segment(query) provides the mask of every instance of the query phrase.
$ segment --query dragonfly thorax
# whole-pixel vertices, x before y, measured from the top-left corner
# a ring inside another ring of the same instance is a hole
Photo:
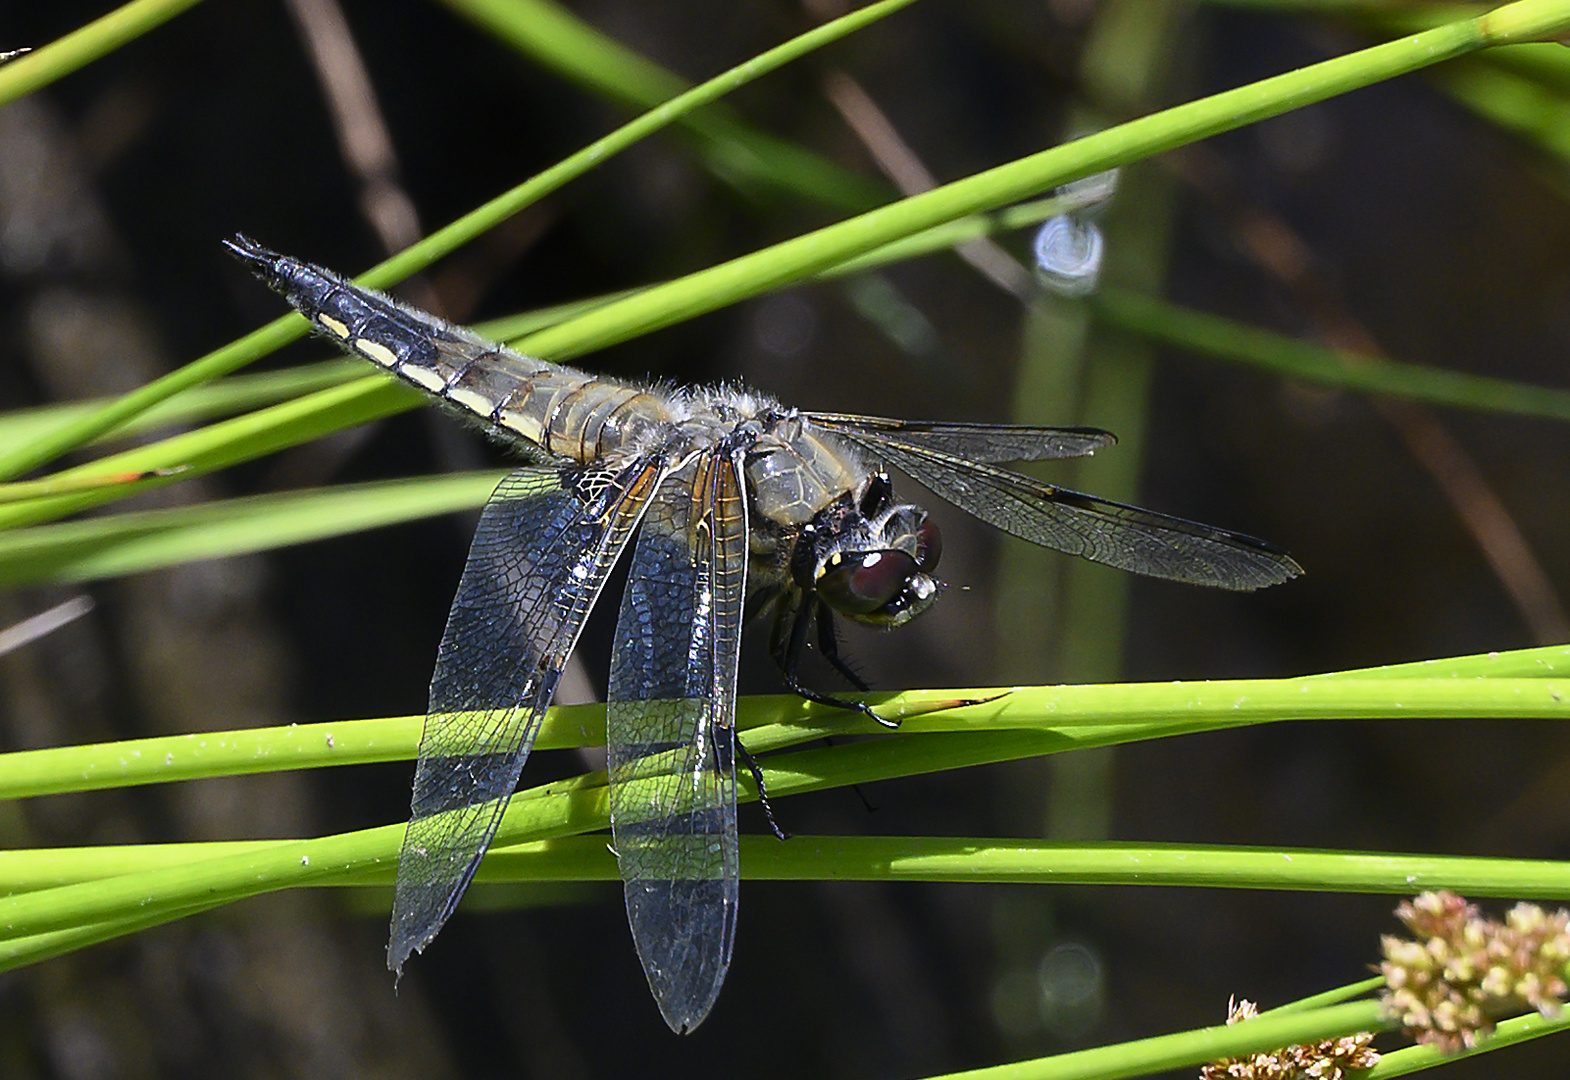
[[[793,412],[765,413],[758,418],[762,433],[748,454],[746,473],[755,512],[780,527],[804,526],[837,502],[862,489],[871,470],[865,467],[856,453],[841,440],[826,435]]]

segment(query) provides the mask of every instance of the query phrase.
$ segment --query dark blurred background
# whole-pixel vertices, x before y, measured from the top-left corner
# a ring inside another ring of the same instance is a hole
[[[266,897],[0,977],[0,1075],[7,1077],[409,1077],[691,1075],[914,1077],[1220,1022],[1231,994],[1273,1005],[1364,977],[1396,898],[1207,890],[748,883],[732,972],[714,1013],[694,1036],[670,1036],[650,1001],[614,887],[475,897],[394,991],[383,965],[387,900],[324,892]],[[997,285],[949,253],[856,279],[760,298],[578,361],[614,375],[675,381],[743,380],[794,405],[899,416],[1094,424],[1119,431],[1122,445],[1052,479],[1273,539],[1307,567],[1307,578],[1259,595],[1227,595],[1127,577],[1014,547],[942,505],[947,593],[931,614],[895,635],[848,631],[843,647],[878,688],[1288,675],[1564,641],[1570,430],[1547,421],[1395,406],[1152,347],[1094,322],[1090,305]],[[347,166],[319,73],[284,2],[208,3],[0,114],[0,406],[11,408],[125,391],[244,333],[282,310],[218,245],[232,231],[349,273],[380,260],[387,238],[437,227],[607,131],[629,113],[507,49],[436,2],[343,0],[395,157]],[[1570,328],[1566,170],[1478,117],[1417,75],[1337,99],[1128,170],[1106,216],[1109,282],[1280,331],[1452,369],[1562,386]],[[848,791],[781,802],[791,831],[1205,842],[1539,857],[1570,856],[1570,735],[1548,722],[1288,723],[870,786],[871,813]],[[0,662],[0,742],[7,750],[186,731],[422,712],[431,664],[473,521],[450,518],[92,586],[94,614]],[[1359,28],[1168,0],[930,0],[736,94],[738,115],[891,195],[878,163],[880,116],[941,183],[1119,119],[1345,52],[1374,40]],[[683,274],[842,217],[849,209],[714,176],[690,137],[669,132],[612,161],[425,275],[406,295],[463,321],[492,317]],[[0,838],[9,846],[318,835],[405,817],[410,765],[192,783],[3,805]],[[623,44],[689,79],[702,79],[838,12],[834,0],[582,0],[570,10]],[[500,463],[500,452],[428,410],[162,492],[152,505]],[[106,3],[0,3],[0,49],[45,43],[106,11]],[[1566,1044],[1552,1038],[1457,1067],[1453,1075],[1563,1076]],[[595,619],[580,651],[590,690],[606,671],[610,620]],[[0,596],[5,623],[72,595],[52,588]],[[775,693],[778,680],[755,641],[744,662],[744,690]],[[539,754],[526,783],[581,771],[575,755]],[[300,344],[273,363],[323,358],[322,344]],[[1001,238],[1002,256],[1025,257],[1027,233]]]

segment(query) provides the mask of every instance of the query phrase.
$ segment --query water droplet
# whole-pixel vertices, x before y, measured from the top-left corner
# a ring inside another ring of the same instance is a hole
[[[1118,184],[1118,170],[1110,170],[1077,180],[1059,189],[1057,197],[1068,202],[1071,208],[1045,222],[1033,241],[1036,277],[1048,291],[1064,297],[1080,297],[1092,294],[1098,286],[1105,252],[1104,236],[1094,220],[1111,199]]]
[[[1037,279],[1051,292],[1065,297],[1079,297],[1093,294],[1098,285],[1105,248],[1103,234],[1095,224],[1077,220],[1074,215],[1062,215],[1048,220],[1037,233],[1033,246]]]

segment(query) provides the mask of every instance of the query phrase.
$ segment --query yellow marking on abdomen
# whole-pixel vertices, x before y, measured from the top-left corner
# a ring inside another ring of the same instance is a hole
[[[465,388],[453,388],[445,396],[454,403],[469,409],[484,417],[488,417],[494,408],[496,402],[473,390]]]
[[[353,343],[353,347],[363,355],[375,362],[389,368],[396,368],[400,362],[395,353],[384,345],[365,338],[359,338]]]
[[[349,334],[349,329],[344,323],[325,314],[318,314],[317,319],[320,324],[330,332],[340,338],[347,338]]]
[[[503,426],[517,433],[530,442],[543,447],[545,444],[543,427],[537,419],[531,416],[516,412],[504,411],[497,417],[497,421]]]
[[[402,376],[430,391],[437,393],[441,392],[446,386],[445,379],[433,369],[406,364],[397,371]]]

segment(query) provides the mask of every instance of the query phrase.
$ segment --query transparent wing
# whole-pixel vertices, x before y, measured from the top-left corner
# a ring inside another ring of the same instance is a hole
[[[975,517],[1026,540],[1114,567],[1159,578],[1247,592],[1299,576],[1302,570],[1286,553],[1256,538],[1049,485],[1011,471],[900,442],[846,435]]]
[[[1046,427],[913,421],[833,413],[803,413],[809,422],[874,446],[902,447],[915,452],[926,451],[981,463],[1046,460],[1084,456],[1116,442],[1115,435],[1099,429],[1082,427]]]
[[[490,841],[513,790],[563,666],[610,571],[663,478],[662,459],[652,455],[624,468],[521,469],[503,480],[483,510],[438,654],[416,772],[410,822],[400,855],[388,953],[388,966],[397,973],[410,955],[427,945],[456,907]]]
[[[618,621],[608,696],[607,720],[613,832],[633,938],[653,994],[666,1022],[679,1034],[696,1028],[711,1008],[728,968],[737,916],[739,864],[736,818],[734,703],[747,557],[747,511],[736,460],[721,449],[693,460],[664,488],[644,519]]]

